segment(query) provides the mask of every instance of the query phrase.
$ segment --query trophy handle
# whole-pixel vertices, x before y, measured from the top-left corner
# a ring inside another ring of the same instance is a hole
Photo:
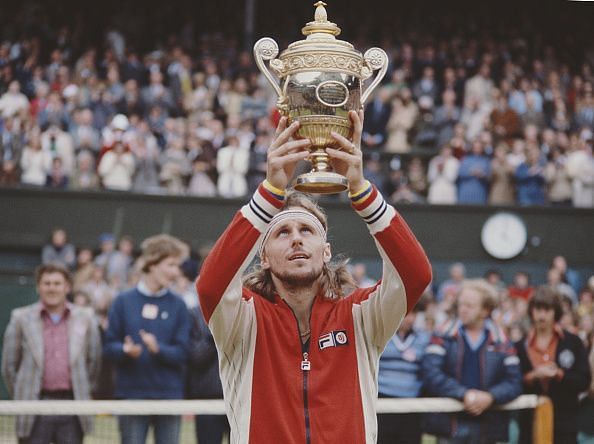
[[[369,96],[382,80],[386,73],[388,66],[388,57],[385,51],[380,48],[374,47],[367,50],[363,56],[367,66],[363,66],[363,79],[370,77],[372,71],[380,70],[373,81],[363,93],[361,100],[362,107]]]
[[[280,99],[284,97],[283,93],[280,88],[278,83],[267,68],[264,62],[266,60],[272,60],[278,55],[279,51],[277,43],[272,38],[266,37],[257,41],[254,45],[253,51],[256,63],[258,67],[272,86]]]

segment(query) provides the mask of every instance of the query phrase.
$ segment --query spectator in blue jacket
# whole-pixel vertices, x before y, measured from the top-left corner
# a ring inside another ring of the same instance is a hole
[[[181,263],[188,254],[188,247],[179,240],[168,235],[157,235],[143,241],[140,262],[142,276],[137,286],[118,295],[109,312],[109,325],[105,336],[104,356],[114,362],[116,369],[115,399],[184,399],[184,370],[187,358],[190,329],[190,317],[184,301],[168,289],[179,276]],[[122,444],[144,444],[150,425],[154,428],[155,444],[175,444],[179,442],[180,426],[180,417],[172,415],[151,416],[141,415],[137,416],[120,416],[119,423]]]
[[[487,444],[508,440],[508,418],[506,412],[488,410],[492,405],[503,404],[513,400],[521,394],[521,376],[518,357],[512,344],[490,319],[491,312],[497,305],[496,293],[492,286],[482,279],[464,281],[457,300],[458,319],[446,326],[441,334],[433,335],[422,363],[424,389],[430,396],[454,398],[464,403],[464,412],[453,414],[431,414],[426,422],[427,432],[438,436],[438,444]]]
[[[539,148],[535,145],[531,146],[526,147],[526,160],[517,167],[515,173],[517,196],[517,200],[520,205],[545,205],[545,179],[544,172],[545,164],[541,156]]]
[[[424,303],[418,303],[404,318],[397,332],[388,343],[380,359],[378,379],[379,391],[378,396],[384,398],[414,398],[420,395],[422,386],[421,369],[421,364],[425,351],[430,339],[430,334],[425,331],[418,331],[413,329],[418,311],[425,310]],[[404,414],[378,414],[378,444],[420,444],[422,435],[419,413],[406,413]]]
[[[463,204],[487,204],[488,190],[491,173],[490,159],[484,153],[484,149],[482,141],[477,137],[472,144],[471,152],[465,155],[460,163],[458,174],[458,203]]]

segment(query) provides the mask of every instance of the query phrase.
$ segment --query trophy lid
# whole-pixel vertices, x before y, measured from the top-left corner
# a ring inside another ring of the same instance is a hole
[[[355,49],[351,43],[335,38],[340,34],[341,30],[336,24],[328,20],[324,1],[319,1],[314,4],[315,8],[314,20],[307,23],[302,29],[302,33],[306,38],[289,44],[286,50],[282,51],[279,60],[272,60],[271,66],[281,77],[300,72],[316,70],[346,72],[361,78],[368,78],[372,71],[367,67],[361,53]]]
[[[303,35],[308,36],[317,33],[324,33],[336,36],[340,34],[341,30],[335,23],[328,21],[327,17],[327,13],[325,7],[327,5],[324,1],[319,1],[313,5],[316,7],[314,17],[314,21],[308,23],[302,30]]]

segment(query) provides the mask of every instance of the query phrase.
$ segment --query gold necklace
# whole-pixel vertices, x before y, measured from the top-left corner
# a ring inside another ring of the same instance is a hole
[[[311,332],[311,329],[308,329],[308,330],[302,333],[300,333],[300,337],[304,337],[308,336]]]

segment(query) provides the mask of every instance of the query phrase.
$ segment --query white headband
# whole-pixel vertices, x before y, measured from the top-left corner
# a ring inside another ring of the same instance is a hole
[[[320,236],[326,241],[326,231],[319,219],[307,210],[294,207],[278,213],[274,216],[269,224],[260,244],[258,251],[259,256],[262,257],[264,247],[271,233],[276,226],[288,219],[305,219],[313,225]]]

